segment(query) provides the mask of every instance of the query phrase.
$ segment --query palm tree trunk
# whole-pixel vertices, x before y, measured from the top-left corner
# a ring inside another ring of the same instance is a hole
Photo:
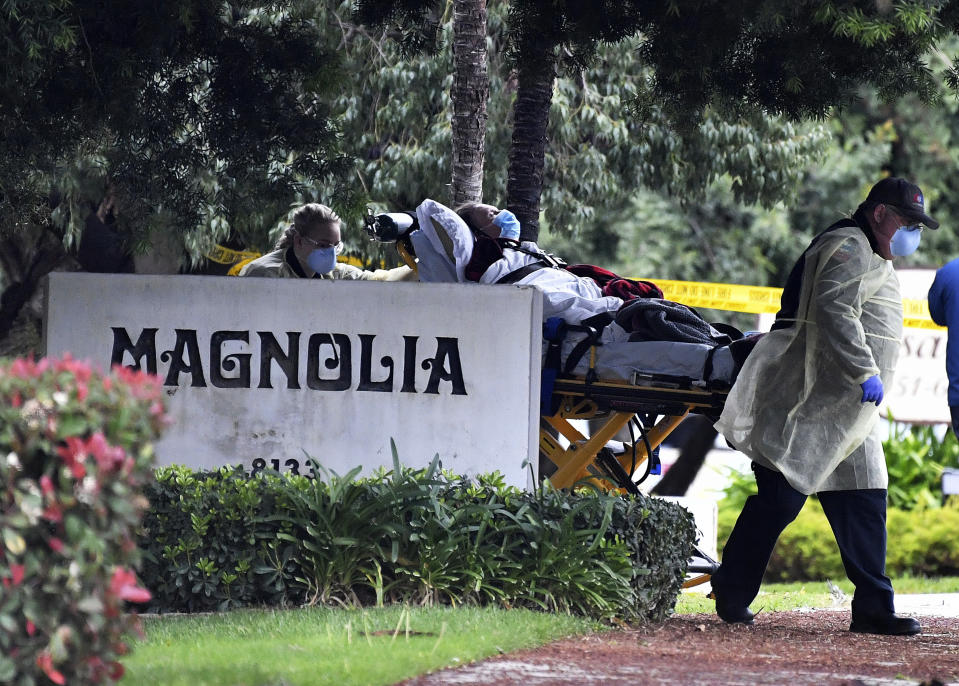
[[[509,159],[507,190],[507,206],[519,219],[522,227],[521,236],[523,240],[537,240],[539,230],[538,220],[544,175],[548,117],[555,74],[555,57],[550,53],[539,59],[520,60],[518,68],[518,87],[514,111],[514,124]]]
[[[482,197],[483,167],[489,91],[489,78],[487,66],[486,33],[486,0],[454,0],[453,35],[454,74],[451,95],[453,109],[452,122],[452,203],[454,207],[465,202],[480,202]]]

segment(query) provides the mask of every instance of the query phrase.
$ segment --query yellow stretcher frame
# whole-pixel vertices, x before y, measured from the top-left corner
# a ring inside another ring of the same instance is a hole
[[[549,478],[556,488],[572,488],[579,484],[590,484],[607,491],[625,493],[639,490],[623,482],[625,478],[634,483],[640,470],[645,472],[650,453],[668,437],[689,413],[718,413],[722,409],[728,389],[713,389],[638,380],[634,383],[611,381],[589,381],[584,377],[557,378],[553,386],[554,405],[559,407],[553,415],[542,414],[539,438],[539,451],[542,469],[544,459],[556,468]],[[635,418],[639,414],[657,417],[642,438],[620,455],[604,454],[607,442]],[[698,547],[689,567],[689,575],[682,587],[687,588],[708,582],[718,563]],[[587,438],[570,421],[603,419],[602,425]],[[559,439],[566,438],[566,445]]]

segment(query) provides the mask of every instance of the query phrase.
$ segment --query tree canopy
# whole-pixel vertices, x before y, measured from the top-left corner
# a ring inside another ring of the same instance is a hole
[[[124,0],[84,1],[34,0],[4,3],[0,11],[0,44],[6,69],[0,80],[0,129],[5,154],[0,165],[0,222],[6,229],[44,223],[43,208],[53,204],[55,224],[65,228],[68,243],[89,211],[87,203],[101,200],[109,184],[116,191],[120,218],[141,237],[154,228],[185,234],[200,245],[234,230],[256,230],[295,200],[306,180],[331,180],[348,171],[348,160],[339,154],[335,126],[328,113],[339,62],[335,51],[323,49],[306,2],[245,0],[175,0],[159,3],[131,3]]]
[[[779,115],[794,120],[824,117],[831,109],[854,102],[861,85],[874,86],[885,100],[916,92],[923,101],[933,100],[939,92],[924,59],[932,47],[955,30],[959,12],[955,3],[857,2],[767,0],[756,3],[686,0],[657,3],[569,0],[514,0],[509,4],[508,50],[517,73],[518,89],[514,113],[507,203],[536,237],[544,172],[547,122],[557,64],[580,69],[595,57],[599,47],[634,35],[642,38],[637,54],[649,78],[632,100],[634,117],[643,123],[660,111],[680,135],[692,132],[715,110],[728,118]],[[429,0],[358,0],[358,17],[375,22],[421,22],[435,4]],[[946,82],[953,86],[958,80],[954,69]]]

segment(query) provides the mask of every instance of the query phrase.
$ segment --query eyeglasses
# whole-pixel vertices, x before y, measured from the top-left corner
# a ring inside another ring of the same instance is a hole
[[[908,225],[904,224],[909,221],[894,208],[888,205],[885,205],[886,209],[895,216],[900,223],[903,229],[907,231],[921,231],[924,227],[918,224],[914,225]]]
[[[318,249],[324,249],[333,248],[336,254],[341,254],[343,247],[343,243],[340,241],[336,243],[332,243],[328,241],[316,240],[300,234],[298,234],[301,239],[314,247]]]

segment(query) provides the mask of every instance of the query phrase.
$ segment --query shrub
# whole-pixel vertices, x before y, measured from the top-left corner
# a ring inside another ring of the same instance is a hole
[[[941,439],[935,426],[893,424],[889,438],[882,443],[889,473],[889,510],[887,514],[887,572],[892,575],[909,574],[935,576],[956,574],[959,567],[959,497],[943,507],[941,480],[944,467],[959,467],[959,442],[951,431],[946,431]],[[812,495],[797,520],[788,526],[780,538],[764,577],[771,581],[820,580],[844,575],[836,543],[817,499]],[[727,539],[747,497],[756,491],[753,473],[732,472],[719,509],[719,542]]]
[[[124,613],[124,601],[146,601],[148,593],[137,586],[132,570],[140,556],[133,536],[147,502],[139,492],[151,475],[152,453],[150,443],[159,433],[165,417],[158,386],[151,377],[119,368],[107,377],[68,357],[61,360],[17,360],[0,365],[0,578],[0,682],[28,686],[40,683],[97,683],[120,678],[123,669],[117,658],[127,650],[122,637],[137,626],[135,617]]]
[[[951,430],[946,431],[940,440],[935,425],[912,425],[894,424],[890,436],[883,444],[889,479],[889,506],[905,510],[921,507],[939,507],[942,502],[941,480],[944,467],[959,467],[959,442]]]
[[[161,469],[149,493],[151,505],[140,540],[145,552],[143,579],[154,595],[154,611],[190,611],[258,604],[272,605],[333,604],[352,606],[390,603],[503,605],[580,613],[588,616],[660,619],[674,606],[696,533],[690,514],[674,504],[642,497],[627,498],[590,491],[569,493],[546,486],[531,493],[505,486],[497,474],[474,480],[439,471],[437,463],[420,470],[402,468],[396,460],[392,471],[357,480],[358,469],[341,477],[314,466],[318,479],[264,472],[251,477],[231,468],[200,474],[181,467]]]
[[[959,504],[951,503],[942,508],[923,508],[905,511],[890,507],[887,514],[887,574],[894,576],[909,575],[935,577],[959,574]],[[781,535],[767,568],[765,579],[771,582],[833,579],[845,576],[838,548],[827,520],[818,501],[810,499],[798,516]],[[724,508],[720,513],[720,540],[725,541],[739,512]]]

